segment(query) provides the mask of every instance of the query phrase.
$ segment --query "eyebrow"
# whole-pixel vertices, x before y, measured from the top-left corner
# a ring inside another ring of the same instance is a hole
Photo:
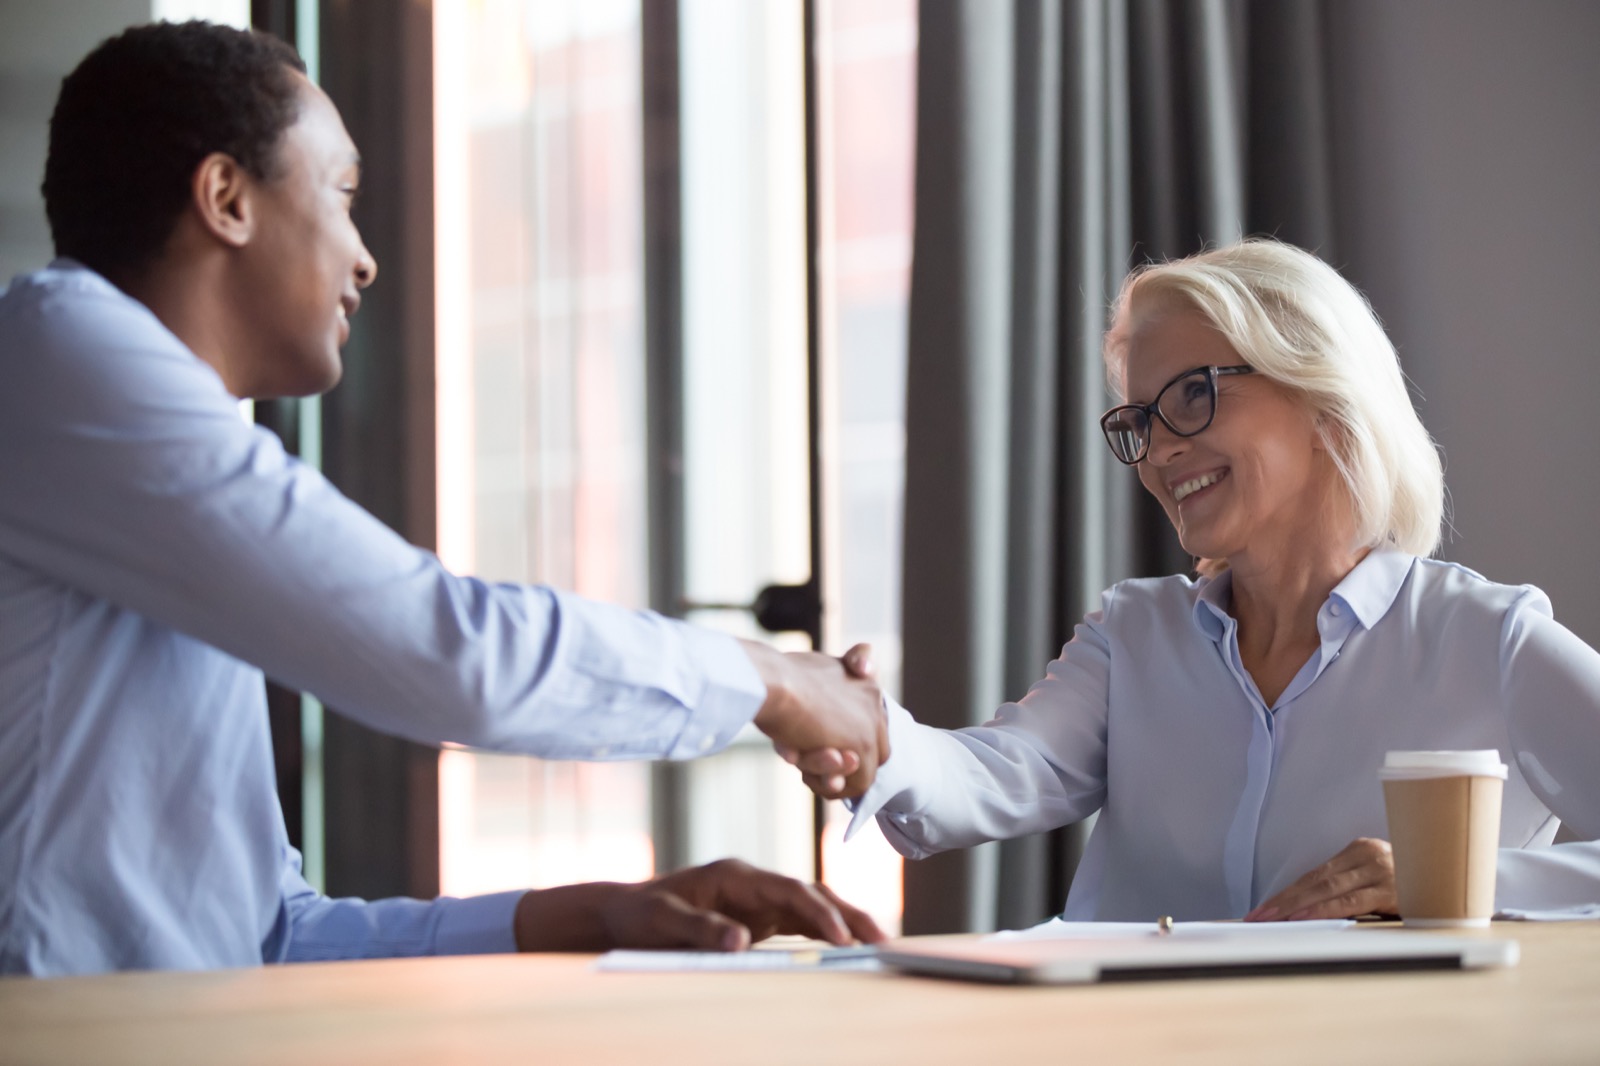
[[[1177,381],[1196,372],[1207,368],[1206,363],[1198,366],[1192,367],[1177,374],[1165,381],[1156,391],[1155,395],[1158,396]],[[1128,405],[1142,406],[1155,401],[1153,399],[1148,401],[1134,399],[1130,392],[1125,402]]]

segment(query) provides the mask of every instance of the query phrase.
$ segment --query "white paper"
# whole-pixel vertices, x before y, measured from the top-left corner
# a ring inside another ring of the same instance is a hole
[[[874,971],[880,968],[873,947],[856,947],[786,950],[757,949],[739,952],[637,950],[613,950],[602,955],[595,963],[596,970],[606,972],[755,972],[816,970],[839,971]]]
[[[1054,918],[1027,929],[995,933],[989,938],[999,940],[1036,939],[1111,939],[1162,935],[1155,922],[1071,922]],[[1177,936],[1209,935],[1257,935],[1288,932],[1303,933],[1346,929],[1356,923],[1350,919],[1258,922],[1227,922],[1195,921],[1174,923],[1170,935]]]
[[[1569,908],[1540,910],[1507,909],[1497,912],[1494,916],[1496,920],[1547,922],[1590,920],[1600,919],[1600,904],[1589,904]]]

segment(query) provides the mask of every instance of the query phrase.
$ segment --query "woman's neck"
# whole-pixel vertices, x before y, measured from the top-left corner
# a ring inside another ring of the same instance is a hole
[[[1334,588],[1364,559],[1370,549],[1364,548],[1339,551],[1289,551],[1268,559],[1249,558],[1230,560],[1232,604],[1230,610],[1239,623],[1241,645],[1248,639],[1253,647],[1264,649],[1319,641],[1316,616]]]

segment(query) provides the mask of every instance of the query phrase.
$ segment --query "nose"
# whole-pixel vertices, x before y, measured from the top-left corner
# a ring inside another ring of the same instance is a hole
[[[1152,466],[1166,466],[1187,451],[1190,439],[1174,433],[1158,418],[1152,420],[1149,442],[1145,458]]]
[[[363,242],[355,268],[355,280],[358,288],[363,289],[368,287],[375,281],[378,271],[377,263]]]

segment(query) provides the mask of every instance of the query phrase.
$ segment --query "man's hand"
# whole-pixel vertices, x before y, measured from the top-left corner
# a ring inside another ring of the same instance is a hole
[[[616,948],[678,948],[737,951],[775,934],[797,934],[843,945],[858,940],[874,944],[886,936],[869,916],[839,899],[830,889],[764,871],[737,860],[724,860],[634,884],[606,883],[579,884],[526,893],[518,904],[513,925],[519,951],[599,952]]]
[[[880,691],[872,675],[869,646],[856,645],[841,660],[815,653],[782,654],[763,644],[745,641],[745,647],[767,687],[769,696],[754,720],[757,727],[771,737],[779,753],[802,768],[807,784],[825,798],[858,797],[871,785],[877,769],[889,756],[887,725]]]
[[[1360,838],[1351,843],[1332,859],[1311,871],[1245,916],[1244,921],[1301,920],[1351,917],[1368,913],[1393,914],[1398,912],[1392,853],[1389,841],[1372,838]]]

